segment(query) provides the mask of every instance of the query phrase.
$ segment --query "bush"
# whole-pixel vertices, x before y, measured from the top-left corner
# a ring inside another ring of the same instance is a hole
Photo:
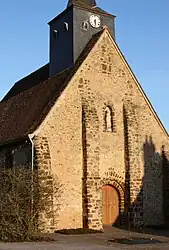
[[[61,187],[56,179],[55,182],[51,176],[50,179],[50,183],[48,184],[40,179],[38,172],[32,173],[31,169],[22,167],[18,168],[1,170],[0,175],[0,241],[28,241],[34,238],[34,234],[41,231],[43,227],[43,221],[40,221],[39,216],[49,210],[49,209],[53,203],[53,197],[60,197],[60,189]],[[52,206],[53,217],[55,212]],[[57,207],[54,209],[57,210]],[[49,183],[49,177],[48,180]]]

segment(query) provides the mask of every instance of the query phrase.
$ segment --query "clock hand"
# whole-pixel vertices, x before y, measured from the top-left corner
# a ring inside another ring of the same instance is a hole
[[[97,20],[95,18],[94,21],[95,25],[97,25]]]

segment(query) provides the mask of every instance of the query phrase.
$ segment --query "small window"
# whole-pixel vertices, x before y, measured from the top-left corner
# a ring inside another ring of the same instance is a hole
[[[89,27],[89,23],[87,21],[83,21],[85,22],[82,22],[82,28],[84,31],[88,31]]]
[[[57,30],[53,30],[53,35],[55,39],[56,39],[58,35],[58,31]]]
[[[113,112],[111,107],[109,106],[108,105],[105,109],[105,114],[103,115],[105,115],[104,119],[105,127],[105,131],[109,132],[113,132]]]
[[[64,27],[65,31],[68,31],[69,29],[69,24],[66,22],[64,22]]]

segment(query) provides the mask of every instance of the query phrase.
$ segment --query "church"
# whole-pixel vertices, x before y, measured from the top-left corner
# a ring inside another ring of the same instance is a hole
[[[50,32],[50,54],[49,63],[14,84],[0,103],[0,159],[1,167],[6,167],[10,160],[11,167],[28,165],[43,172],[45,185],[51,185],[51,180],[58,178],[63,187],[63,191],[58,200],[60,210],[55,215],[53,207],[58,205],[53,201],[43,216],[46,231],[59,229],[80,228],[102,229],[104,225],[124,225],[128,220],[134,227],[167,225],[169,219],[169,137],[167,132],[137,79],[118,46],[115,35],[115,16],[105,11],[98,6],[95,0],[69,0],[65,10],[49,22]]]

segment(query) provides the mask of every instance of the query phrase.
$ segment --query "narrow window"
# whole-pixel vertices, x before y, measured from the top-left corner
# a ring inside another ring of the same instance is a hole
[[[113,132],[113,115],[112,108],[109,106],[108,105],[105,109],[105,119],[104,117],[105,121],[105,131],[109,132]]]
[[[82,28],[84,31],[88,31],[89,27],[89,23],[87,21],[83,21],[85,22],[82,22]]]
[[[69,30],[69,26],[67,22],[64,22],[64,26],[66,32],[67,31]]]
[[[57,30],[53,30],[53,35],[55,39],[56,39],[58,35],[58,31]]]

